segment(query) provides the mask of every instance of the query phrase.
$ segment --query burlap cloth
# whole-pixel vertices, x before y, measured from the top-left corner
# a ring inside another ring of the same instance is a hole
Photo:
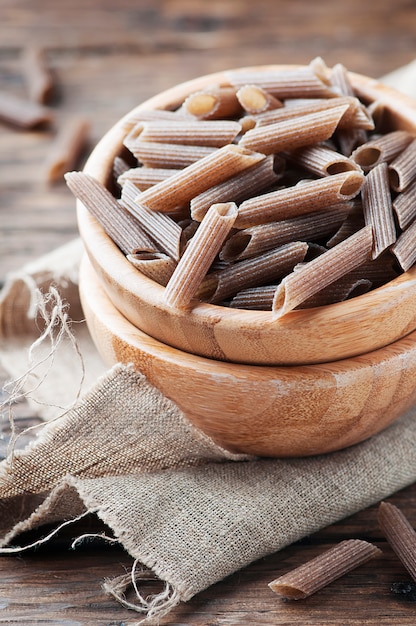
[[[173,607],[240,568],[334,522],[375,503],[416,480],[416,407],[379,435],[346,450],[312,458],[283,460],[251,458],[227,453],[190,425],[179,409],[155,389],[134,368],[119,364],[108,371],[99,357],[82,320],[76,280],[83,247],[77,240],[9,276],[0,298],[0,358],[12,381],[5,387],[11,401],[23,395],[44,421],[34,442],[22,451],[13,438],[8,458],[0,464],[0,527],[2,552],[9,554],[19,550],[19,533],[51,523],[68,523],[91,511],[111,529],[115,537],[132,556],[132,573],[106,582],[105,588],[124,604],[142,613],[145,621],[158,619]],[[416,67],[410,66],[384,79],[414,96]],[[149,598],[142,596],[139,582],[147,573],[136,565],[149,569],[166,584],[161,593]],[[127,602],[124,592],[132,581],[136,594],[134,602]],[[7,410],[4,419],[12,419]]]

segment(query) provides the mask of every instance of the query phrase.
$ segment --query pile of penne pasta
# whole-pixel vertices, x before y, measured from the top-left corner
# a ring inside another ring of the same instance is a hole
[[[100,223],[127,258],[140,272],[165,287],[165,301],[172,307],[184,308],[198,301],[243,309],[271,310],[276,318],[294,309],[319,306],[342,301],[374,289],[408,270],[416,261],[416,140],[409,131],[384,127],[384,105],[379,102],[362,102],[356,95],[344,65],[339,64],[329,69],[319,57],[306,66],[280,69],[236,70],[226,72],[227,84],[215,85],[190,95],[170,110],[137,110],[123,121],[125,128],[124,152],[114,160],[113,176],[119,195],[111,193],[86,173],[72,171],[66,175],[67,184]]]

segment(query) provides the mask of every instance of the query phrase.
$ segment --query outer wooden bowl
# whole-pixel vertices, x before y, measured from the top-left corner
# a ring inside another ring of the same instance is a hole
[[[389,344],[406,335],[416,328],[416,272],[415,268],[382,287],[348,301],[314,309],[293,311],[277,321],[272,319],[272,312],[239,310],[196,302],[186,311],[172,309],[165,304],[163,298],[164,288],[139,273],[126,259],[84,207],[78,201],[78,217],[79,229],[90,259],[109,297],[118,310],[137,328],[167,344],[193,354],[226,361],[255,364],[308,364],[332,361],[366,353]],[[379,99],[384,101],[389,111],[389,123],[396,128],[407,128],[416,133],[416,105],[413,101],[376,81],[356,74],[351,74],[353,82],[360,95],[370,100]],[[123,125],[130,114],[115,125],[103,138],[92,153],[84,170],[109,185],[113,158],[122,151],[122,142],[126,132]],[[139,106],[138,109],[165,108],[181,101],[190,93],[216,83],[226,83],[223,73],[216,73],[184,83],[160,94]]]
[[[193,355],[168,346],[137,329],[112,304],[90,264],[86,259],[81,267],[80,290],[84,311],[91,334],[104,360],[110,365],[117,362],[132,363],[158,388],[178,405],[193,424],[229,451],[279,457],[304,456],[336,450],[357,443],[382,430],[416,401],[416,331],[388,346],[358,357],[318,365],[298,366],[262,366],[227,363]]]

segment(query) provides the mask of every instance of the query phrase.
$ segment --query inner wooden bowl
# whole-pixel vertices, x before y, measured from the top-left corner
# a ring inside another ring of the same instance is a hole
[[[357,357],[324,364],[299,366],[262,366],[227,363],[193,355],[164,344],[139,330],[121,314],[113,304],[86,257],[80,271],[80,291],[83,308],[92,337],[104,360],[110,365],[120,362],[131,363],[166,396],[175,402],[193,424],[217,443],[229,451],[272,457],[305,456],[333,451],[357,443],[382,430],[411,406],[416,401],[416,331],[384,348]]]
[[[408,334],[416,328],[416,267],[381,287],[347,301],[321,307],[294,311],[277,320],[272,319],[272,312],[235,309],[194,301],[188,310],[180,310],[169,307],[164,300],[164,288],[137,271],[128,261],[82,204],[78,201],[77,208],[79,230],[91,262],[112,303],[134,326],[164,343],[184,351],[209,358],[238,363],[274,365],[323,363],[366,353],[387,345]],[[351,73],[351,79],[359,96],[369,101],[379,99],[386,105],[391,128],[410,130],[416,134],[416,104],[408,98],[372,79]],[[111,129],[97,145],[86,164],[85,171],[110,187],[113,159],[123,151],[122,143],[126,133],[126,122],[134,112],[130,112]],[[169,108],[180,103],[191,93],[215,84],[227,83],[224,73],[216,73],[181,84],[152,98],[135,109]],[[266,66],[277,69],[283,66]]]

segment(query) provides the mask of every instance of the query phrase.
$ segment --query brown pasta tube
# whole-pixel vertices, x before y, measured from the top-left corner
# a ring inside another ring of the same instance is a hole
[[[242,147],[267,154],[276,153],[324,141],[332,136],[340,120],[347,110],[349,105],[337,106],[324,111],[302,115],[277,123],[254,128],[245,133],[239,143]]]
[[[82,172],[67,172],[65,176],[66,183],[72,192],[94,216],[114,242],[126,255],[139,251],[155,251],[155,245],[141,228],[138,223],[101,183],[89,175]]]
[[[184,112],[198,119],[216,119],[228,117],[236,117],[242,113],[242,107],[236,95],[236,90],[232,87],[214,87],[210,90],[199,91],[191,94],[185,99],[182,108]]]
[[[381,550],[371,543],[356,539],[343,541],[311,560],[269,583],[269,587],[276,593],[285,598],[295,600],[306,598],[371,559],[381,554]]]
[[[378,512],[378,521],[383,534],[394,551],[412,578],[416,581],[416,532],[402,512],[395,506],[387,502],[383,502],[379,505]]]
[[[219,203],[212,206],[200,224],[198,229],[183,254],[166,287],[164,297],[166,302],[173,307],[185,307],[191,301],[228,234],[233,226],[237,213],[237,206],[233,203]]]
[[[239,214],[236,224],[236,228],[243,228],[290,218],[295,216],[318,211],[344,200],[350,200],[358,194],[364,182],[364,175],[357,171],[346,172],[303,183],[301,188],[297,185],[281,189],[248,199],[239,206]]]
[[[90,123],[88,119],[81,117],[76,117],[68,120],[59,131],[52,145],[49,153],[47,157],[46,168],[46,178],[49,183],[53,183],[62,180],[65,172],[79,166],[79,162],[86,147],[90,130]]]
[[[48,108],[32,101],[24,99],[8,93],[0,91],[0,120],[10,125],[25,129],[32,129],[44,125],[48,125],[52,122],[54,117],[52,111]]]
[[[42,105],[49,103],[54,93],[55,83],[53,75],[48,65],[47,60],[46,51],[39,47],[28,46],[25,50],[23,56],[23,67],[28,88],[29,99]]]
[[[388,177],[388,168],[387,163],[381,162],[367,174],[361,193],[363,212],[366,225],[371,225],[373,229],[374,243],[373,258],[377,258],[381,253],[396,241],[396,233],[393,214],[393,209]]]
[[[306,263],[284,278],[276,290],[272,309],[276,319],[292,310],[325,287],[360,265],[370,258],[373,244],[372,226],[367,226],[350,237],[311,261]]]

